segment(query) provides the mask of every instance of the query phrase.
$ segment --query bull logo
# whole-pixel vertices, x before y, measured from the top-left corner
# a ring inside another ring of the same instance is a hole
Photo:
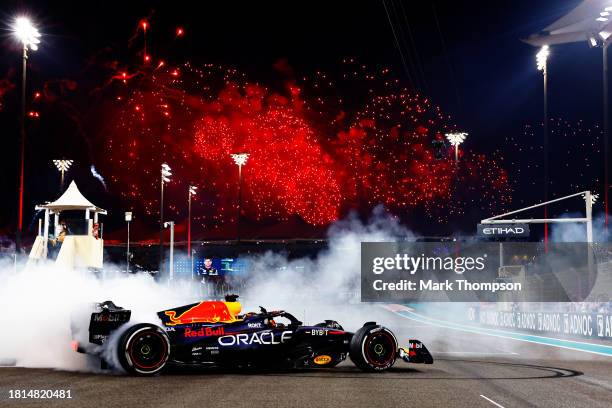
[[[234,322],[237,320],[232,313],[226,302],[218,301],[204,301],[187,310],[178,316],[176,316],[176,311],[172,310],[166,311],[164,313],[169,319],[166,325],[171,326],[183,324],[200,323],[229,323]]]

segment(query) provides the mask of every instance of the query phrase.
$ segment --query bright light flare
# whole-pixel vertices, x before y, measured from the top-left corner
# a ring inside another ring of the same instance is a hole
[[[190,184],[189,189],[189,195],[192,196],[196,195],[197,193],[197,186],[191,186]]]
[[[536,55],[537,69],[541,71],[545,69],[548,57],[550,54],[550,50],[548,45],[543,45],[539,51]]]
[[[184,29],[182,27],[178,27],[176,30],[176,36],[178,37],[182,37],[184,34]]]
[[[24,47],[33,50],[37,50],[41,35],[38,31],[33,25],[31,21],[26,17],[20,17],[16,18],[12,27],[13,33],[17,37]]]
[[[249,156],[249,154],[247,153],[237,153],[235,154],[231,154],[232,159],[234,160],[235,164],[241,167],[241,166],[245,165]]]
[[[165,181],[166,183],[170,181],[170,177],[172,176],[171,169],[166,163],[162,163],[161,168],[161,177],[164,183]]]
[[[468,135],[468,133],[462,132],[458,132],[454,133],[448,133],[445,135],[447,139],[451,144],[453,146],[457,146],[461,144],[465,140]]]
[[[61,172],[66,172],[71,166],[73,162],[73,160],[69,160],[64,159],[60,160],[53,160],[53,162],[57,169]]]

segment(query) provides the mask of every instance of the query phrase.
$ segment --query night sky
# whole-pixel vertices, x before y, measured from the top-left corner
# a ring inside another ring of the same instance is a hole
[[[116,211],[123,211],[111,184],[107,193],[89,175],[89,164],[101,160],[105,148],[89,137],[104,118],[91,118],[101,96],[92,91],[103,84],[109,68],[101,66],[101,54],[123,62],[132,60],[139,43],[138,24],[144,17],[152,25],[146,37],[153,56],[164,55],[168,64],[187,60],[194,64],[215,63],[236,66],[253,81],[281,87],[274,65],[284,59],[296,76],[318,70],[334,71],[342,59],[351,56],[370,66],[390,67],[405,85],[429,99],[452,117],[453,124],[470,134],[467,145],[483,154],[503,149],[503,161],[514,190],[513,205],[534,203],[542,198],[541,175],[532,165],[541,142],[542,80],[535,66],[535,49],[520,41],[571,10],[579,1],[523,1],[417,2],[390,0],[385,1],[404,59],[400,54],[382,1],[236,2],[75,2],[3,1],[0,17],[3,32],[0,49],[0,119],[5,157],[1,162],[4,203],[0,216],[0,227],[7,234],[14,229],[16,203],[20,61],[20,51],[8,31],[13,15],[24,13],[31,16],[43,34],[40,50],[31,54],[27,94],[46,86],[59,99],[45,110],[45,127],[28,120],[28,154],[25,226],[31,221],[33,205],[56,195],[59,179],[49,160],[60,157],[74,158],[81,163],[71,173],[94,203]],[[549,62],[549,115],[560,122],[552,128],[551,143],[556,146],[551,152],[552,196],[589,188],[601,191],[602,153],[597,153],[601,116],[601,49],[590,49],[585,43],[554,47]],[[475,220],[492,215],[467,212],[468,217],[422,233],[449,233],[450,229],[473,230]],[[109,227],[121,225],[122,212],[107,220]],[[186,30],[180,44],[173,40],[177,26]],[[563,139],[563,129],[571,129],[573,140]],[[519,151],[517,143],[527,150]]]

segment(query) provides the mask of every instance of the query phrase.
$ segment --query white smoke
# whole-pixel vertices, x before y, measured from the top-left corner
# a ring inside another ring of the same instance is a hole
[[[88,357],[70,350],[71,339],[86,341],[91,304],[111,299],[115,304],[133,310],[130,323],[147,322],[160,324],[155,312],[199,301],[194,287],[162,283],[145,274],[135,275],[116,274],[112,276],[98,277],[87,271],[60,270],[53,262],[41,263],[33,267],[15,266],[7,260],[0,267],[0,360],[14,359],[17,365],[27,367],[47,367],[76,370],[88,370],[96,367],[88,365]],[[270,252],[250,259],[250,280],[246,291],[241,293],[245,311],[257,311],[259,304],[269,309],[284,309],[313,324],[326,319],[336,319],[348,329],[355,329],[368,320],[373,320],[380,309],[356,304],[359,300],[360,248],[362,241],[394,241],[398,239],[413,239],[413,234],[401,227],[397,221],[377,209],[368,223],[361,223],[354,215],[331,226],[329,233],[329,247],[315,258],[289,260],[284,256]],[[71,319],[77,324],[71,330]],[[369,313],[361,313],[364,306]]]
[[[586,223],[560,223],[551,225],[551,241],[556,242],[587,242],[586,227]],[[607,242],[609,238],[609,232],[606,231],[605,224],[605,219],[603,213],[601,215],[594,217],[592,222],[593,226],[593,242]],[[571,213],[565,214],[560,218],[583,218],[585,215],[578,213]]]
[[[397,220],[385,213],[381,207],[377,207],[369,221],[363,224],[354,214],[332,225],[328,233],[328,248],[318,254],[316,258],[289,259],[284,255],[271,252],[249,258],[249,267],[252,277],[242,299],[247,309],[254,309],[259,305],[289,311],[308,324],[315,324],[326,319],[338,320],[346,329],[351,330],[358,328],[367,320],[375,320],[374,314],[380,314],[380,310],[372,306],[358,305],[360,297],[361,242],[393,242],[399,240],[413,241],[416,237],[412,232],[401,226]],[[364,307],[368,309],[367,317],[362,313]]]
[[[156,282],[148,275],[138,275],[118,276],[104,279],[98,278],[90,272],[58,269],[54,263],[48,262],[29,267],[18,267],[16,273],[14,265],[5,263],[1,266],[0,275],[0,360],[15,361],[17,365],[28,367],[48,367],[79,370],[88,369],[87,358],[71,350],[71,339],[86,340],[91,307],[94,302],[112,300],[118,305],[128,307],[132,310],[132,322],[158,322],[155,312],[174,306],[193,302],[194,298],[189,291],[181,288],[172,288]],[[77,324],[71,329],[71,321],[74,316]]]
[[[15,266],[11,259],[0,260],[0,362],[14,360],[17,365],[27,367],[46,367],[75,370],[91,370],[97,368],[88,357],[70,350],[71,339],[86,341],[92,303],[111,300],[117,305],[133,310],[130,324],[142,322],[159,323],[156,313],[162,310],[187,304],[200,300],[193,285],[179,283],[168,287],[167,282],[157,282],[147,274],[131,275],[106,273],[113,276],[97,277],[90,272],[61,270],[52,261],[31,267]],[[390,314],[378,307],[360,302],[360,258],[362,242],[401,241],[412,241],[416,236],[378,207],[368,222],[362,222],[354,215],[331,226],[328,236],[328,247],[315,257],[292,259],[282,254],[270,252],[248,257],[249,277],[247,288],[240,292],[244,311],[257,311],[260,305],[270,310],[285,309],[307,324],[315,324],[326,319],[338,320],[346,330],[354,331],[366,321],[374,320],[382,324],[388,324]],[[425,314],[443,315],[446,321],[465,321],[466,304],[424,304],[418,309]],[[552,240],[576,242],[585,239],[584,226],[564,225],[552,229]],[[443,347],[447,329],[428,329],[425,342],[435,341]],[[603,220],[597,217],[594,228],[596,238],[601,237]],[[77,325],[71,328],[71,321],[76,315]],[[107,359],[112,360],[107,350]]]

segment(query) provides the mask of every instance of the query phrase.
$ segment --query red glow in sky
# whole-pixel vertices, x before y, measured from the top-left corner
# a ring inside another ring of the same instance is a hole
[[[159,165],[165,161],[172,167],[174,175],[166,190],[169,217],[182,218],[187,188],[190,184],[200,187],[193,211],[194,226],[209,228],[236,222],[238,170],[230,157],[231,153],[246,152],[251,155],[243,169],[243,217],[260,222],[286,220],[296,216],[313,225],[325,225],[343,216],[352,209],[370,209],[381,203],[394,214],[405,217],[419,212],[440,223],[461,215],[469,208],[478,208],[488,212],[505,207],[510,201],[507,175],[496,159],[472,152],[469,140],[460,147],[460,163],[456,166],[452,149],[445,149],[443,158],[435,158],[432,140],[444,140],[444,132],[456,130],[449,117],[427,99],[403,87],[387,68],[370,69],[347,58],[334,76],[320,71],[287,82],[284,90],[274,92],[265,86],[249,81],[243,72],[211,63],[196,67],[188,63],[173,66],[162,61],[154,67],[146,68],[136,76],[123,71],[114,77],[129,85],[116,88],[115,102],[105,114],[111,119],[111,130],[105,130],[107,166],[111,182],[133,209],[155,218],[159,210]],[[351,90],[344,96],[341,90]]]

